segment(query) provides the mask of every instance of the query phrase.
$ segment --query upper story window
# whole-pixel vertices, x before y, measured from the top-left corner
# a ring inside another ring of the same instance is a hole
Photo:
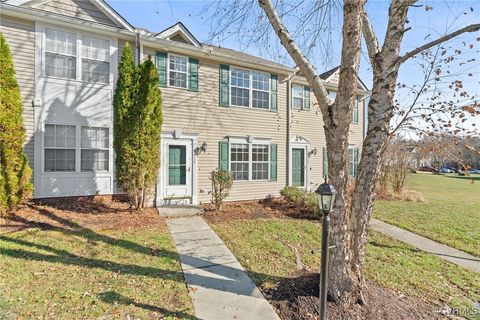
[[[270,74],[256,71],[251,71],[234,67],[231,67],[230,98],[230,104],[233,106],[249,107],[261,109],[270,109]]]
[[[90,36],[80,35],[75,33],[46,28],[45,33],[44,64],[44,75],[48,77],[54,77],[92,82],[110,83],[110,41]]]
[[[188,61],[187,57],[178,56],[170,54],[169,57],[169,85],[176,87],[187,88]]]
[[[46,29],[45,44],[45,75],[50,76],[71,79],[76,79],[77,44],[76,34],[68,32],[59,31],[48,28]]]
[[[248,107],[250,103],[249,104],[250,99],[249,92],[250,84],[249,71],[241,69],[232,68],[231,73],[231,104],[237,106],[241,106]]]
[[[269,91],[270,75],[266,73],[256,72],[252,72],[252,107],[255,108],[265,109],[269,109]]]
[[[357,96],[355,100],[354,109],[353,107],[352,122],[354,124],[358,124],[359,122],[359,105],[361,100],[361,96]]]
[[[82,36],[82,80],[92,82],[98,82],[107,83],[109,82],[110,66],[110,41],[87,36]]]
[[[310,88],[306,86],[294,84],[292,84],[292,89],[291,87],[292,95],[292,101],[291,101],[293,110],[294,109],[299,109],[310,110]]]

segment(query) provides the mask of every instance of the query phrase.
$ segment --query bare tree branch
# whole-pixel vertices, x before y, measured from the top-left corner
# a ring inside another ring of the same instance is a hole
[[[473,24],[465,27],[443,36],[422,46],[415,49],[411,51],[400,57],[397,61],[400,65],[410,58],[423,51],[447,41],[455,37],[464,33],[471,32],[480,31],[480,23],[478,24]]]
[[[364,36],[366,45],[367,47],[369,57],[371,61],[372,65],[375,64],[376,58],[375,60],[376,55],[380,52],[380,46],[378,42],[378,40],[373,30],[373,28],[366,12],[364,11],[362,15],[363,31]]]
[[[332,100],[329,96],[321,78],[319,76],[314,67],[310,62],[303,54],[301,50],[295,42],[281,20],[277,13],[271,0],[259,0],[259,5],[265,13],[274,29],[282,44],[286,49],[296,64],[304,73],[303,74],[312,87],[317,86],[320,90],[320,94],[316,98],[322,111],[326,112],[327,106],[332,104]]]

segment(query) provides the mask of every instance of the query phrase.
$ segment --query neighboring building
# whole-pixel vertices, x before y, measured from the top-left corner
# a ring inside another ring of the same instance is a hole
[[[235,180],[228,200],[258,199],[277,195],[284,186],[291,185],[312,189],[321,182],[326,170],[325,140],[322,117],[304,77],[293,76],[293,68],[240,52],[200,43],[180,22],[159,33],[136,29],[102,0],[10,0],[0,2],[0,31],[4,34],[13,54],[17,77],[22,93],[27,140],[25,148],[34,172],[35,198],[112,194],[119,193],[115,185],[113,144],[112,99],[117,76],[117,62],[124,43],[129,42],[139,60],[152,56],[158,69],[163,100],[164,123],[162,128],[161,163],[156,194],[156,204],[196,204],[211,201],[209,173],[218,167],[230,170]],[[358,99],[354,112],[350,135],[350,172],[355,175],[358,166],[359,153],[365,132],[365,99],[370,93],[359,79]],[[333,95],[338,82],[337,67],[322,75],[328,89]]]

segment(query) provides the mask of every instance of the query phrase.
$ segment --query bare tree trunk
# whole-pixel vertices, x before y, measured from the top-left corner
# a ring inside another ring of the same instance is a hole
[[[389,20],[385,40],[381,51],[369,25],[364,26],[365,39],[371,45],[368,49],[373,68],[373,84],[371,97],[368,108],[368,130],[363,144],[362,153],[357,180],[352,202],[351,214],[353,218],[352,243],[352,269],[358,276],[360,281],[364,284],[363,271],[365,259],[365,249],[368,238],[368,229],[370,221],[377,177],[381,168],[382,158],[388,141],[390,124],[394,109],[393,104],[398,73],[400,45],[405,31],[404,26],[406,21],[409,5],[414,2],[397,0],[392,2],[389,11]],[[369,23],[364,18],[364,24]]]
[[[329,176],[330,183],[334,185],[337,190],[335,209],[331,216],[331,229],[329,241],[331,245],[329,263],[329,293],[335,302],[355,302],[363,299],[361,295],[361,284],[359,280],[360,276],[352,272],[350,259],[354,250],[350,240],[350,232],[352,221],[350,214],[350,196],[347,192],[347,186],[349,178],[348,167],[348,146],[349,126],[351,121],[352,111],[356,95],[362,32],[362,24],[361,15],[363,11],[364,1],[344,1],[342,37],[342,52],[340,74],[337,96],[334,104],[328,107],[327,113],[323,114],[324,128],[327,143]]]

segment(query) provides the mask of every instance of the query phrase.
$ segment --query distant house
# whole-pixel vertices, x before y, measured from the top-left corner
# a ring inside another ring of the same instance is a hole
[[[210,201],[209,173],[218,167],[231,171],[234,181],[229,200],[258,199],[277,194],[287,184],[311,190],[321,182],[326,170],[326,147],[322,118],[306,79],[300,76],[291,77],[293,68],[241,52],[200,43],[181,22],[157,33],[135,28],[103,0],[9,0],[0,2],[0,29],[11,48],[24,105],[24,116],[28,139],[25,148],[34,171],[35,198],[115,194],[120,192],[116,186],[112,142],[112,98],[117,77],[117,62],[123,46],[129,41],[138,61],[150,56],[154,59],[159,73],[164,105],[164,121],[160,151],[162,156],[155,199],[157,204],[197,204]],[[360,80],[350,135],[350,173],[355,175],[365,130],[364,125],[365,99],[370,93]],[[321,75],[328,89],[334,95],[338,82],[339,70],[335,69]]]

